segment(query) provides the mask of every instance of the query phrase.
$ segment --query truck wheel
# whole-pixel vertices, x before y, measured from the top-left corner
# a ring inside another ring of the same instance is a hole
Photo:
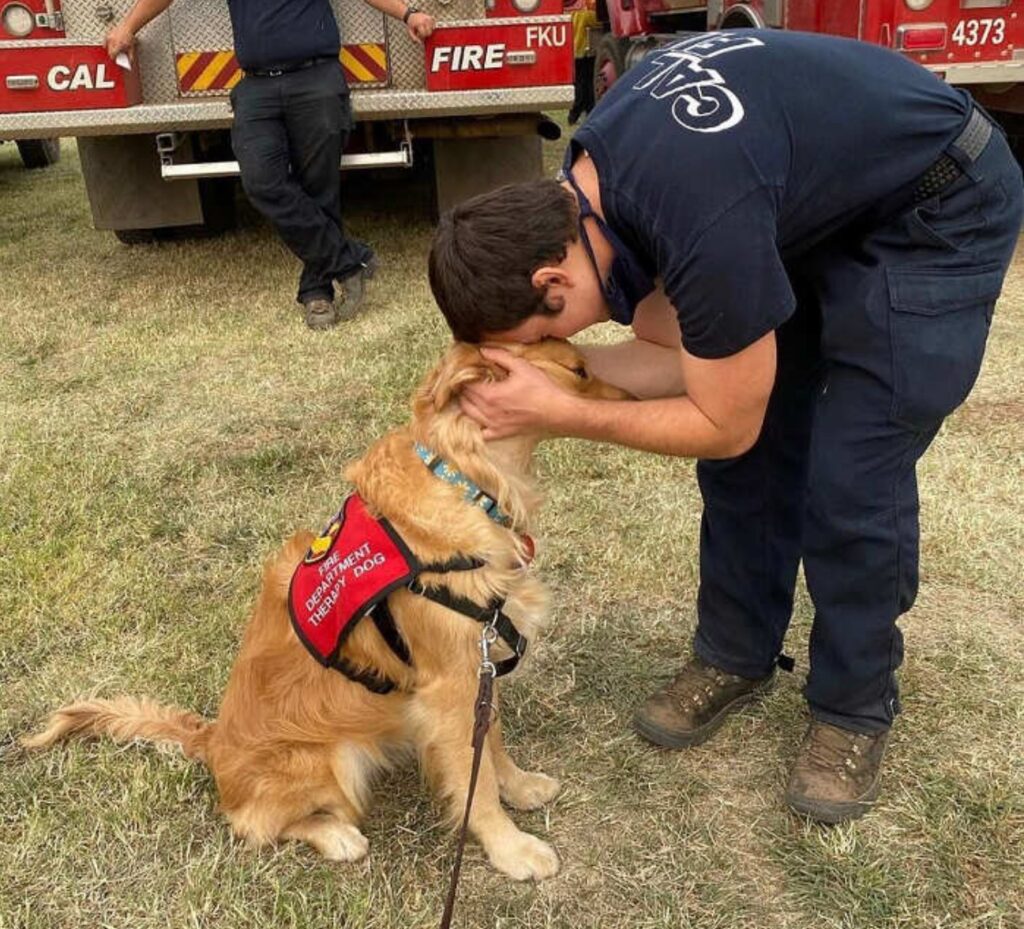
[[[203,214],[203,223],[193,232],[196,237],[216,236],[235,229],[237,225],[236,194],[238,183],[234,177],[204,179],[199,181],[200,200]]]
[[[61,152],[59,139],[55,138],[20,140],[16,143],[24,166],[28,169],[33,169],[46,167],[59,162]]]
[[[626,70],[626,58],[629,47],[628,41],[607,33],[600,38],[595,57],[593,82],[594,92],[593,99],[596,104]]]
[[[123,244],[131,246],[136,245],[150,244],[156,241],[156,229],[118,229],[113,231],[117,240]]]

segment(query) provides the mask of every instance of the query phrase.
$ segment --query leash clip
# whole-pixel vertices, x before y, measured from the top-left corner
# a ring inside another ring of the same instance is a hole
[[[495,610],[492,619],[481,628],[480,643],[481,662],[479,670],[480,677],[488,673],[494,679],[497,675],[497,668],[490,658],[490,648],[498,640],[497,621],[499,611]]]

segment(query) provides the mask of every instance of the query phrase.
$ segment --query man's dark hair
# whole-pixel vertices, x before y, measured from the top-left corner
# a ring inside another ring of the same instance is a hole
[[[443,216],[436,230],[429,258],[429,278],[433,294],[457,341],[480,342],[484,334],[504,331],[537,314],[556,315],[562,307],[547,304],[543,289],[535,289],[531,281],[533,272],[548,263],[560,263],[567,255],[567,245],[577,239],[577,205],[574,196],[554,180],[541,180],[508,185],[465,201]]]

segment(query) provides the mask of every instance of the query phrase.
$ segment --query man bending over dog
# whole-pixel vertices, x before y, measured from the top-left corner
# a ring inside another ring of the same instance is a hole
[[[802,558],[815,613],[805,694],[812,719],[790,775],[786,798],[791,808],[828,823],[861,816],[876,798],[886,735],[900,707],[895,672],[904,654],[897,619],[915,600],[918,581],[918,502],[915,467],[946,416],[964,400],[978,375],[991,318],[1022,220],[1022,177],[1002,135],[969,97],[896,53],[853,41],[793,33],[744,30],[690,38],[650,56],[615,84],[568,146],[562,179],[509,186],[458,206],[437,228],[430,258],[431,288],[457,340],[565,338],[608,318],[633,328],[634,341],[587,350],[593,372],[643,398],[639,405],[571,397],[523,362],[497,350],[486,354],[508,370],[507,380],[468,388],[462,406],[494,438],[536,429],[695,459],[703,504],[696,634],[691,657],[673,681],[648,699],[634,717],[637,732],[658,745],[677,749],[701,743],[735,710],[771,687],[791,614],[797,567]]]

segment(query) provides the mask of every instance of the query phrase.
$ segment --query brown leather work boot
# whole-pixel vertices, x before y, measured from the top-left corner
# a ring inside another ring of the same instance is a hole
[[[647,699],[634,716],[633,725],[636,732],[656,745],[669,748],[681,748],[697,745],[708,739],[722,724],[730,713],[768,691],[774,682],[774,672],[760,679],[748,679],[719,670],[695,656],[690,659],[673,681]]]
[[[344,299],[338,311],[339,320],[346,321],[353,319],[364,309],[367,285],[368,281],[373,279],[379,267],[378,259],[374,255],[358,270],[339,282],[344,293]]]
[[[794,810],[821,822],[833,824],[862,816],[878,797],[882,762],[889,731],[874,733],[858,733],[815,720],[810,724],[791,773],[785,796],[787,804]]]

